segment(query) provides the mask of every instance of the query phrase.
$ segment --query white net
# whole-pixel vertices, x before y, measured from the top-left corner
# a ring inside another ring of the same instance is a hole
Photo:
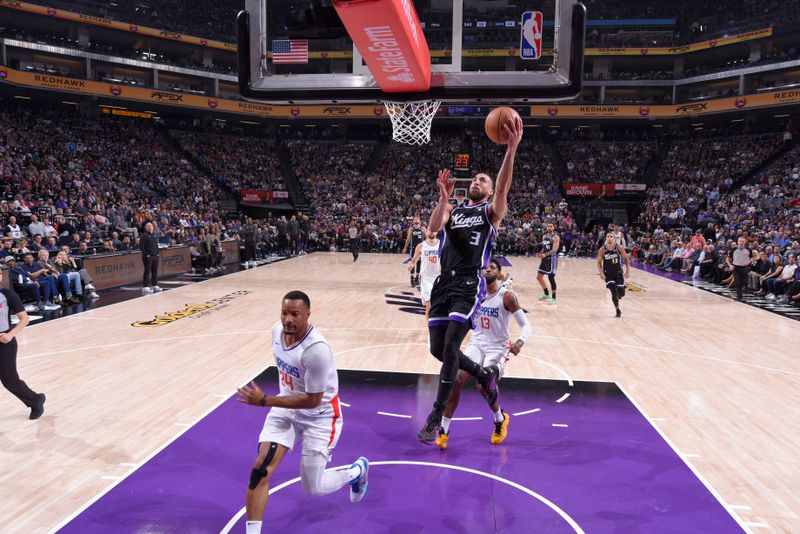
[[[388,102],[384,103],[392,123],[393,129],[393,140],[398,142],[415,145],[426,144],[430,142],[432,121],[442,102],[431,100],[412,102]]]

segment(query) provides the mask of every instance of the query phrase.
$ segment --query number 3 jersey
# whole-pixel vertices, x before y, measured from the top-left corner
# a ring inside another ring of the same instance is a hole
[[[491,252],[491,244],[495,234],[495,230],[488,215],[488,201],[472,205],[463,204],[453,209],[440,237],[442,241],[440,257],[442,273],[450,273],[464,275],[474,275],[487,266]]]
[[[512,313],[507,310],[503,303],[504,296],[508,288],[502,287],[493,295],[485,299],[476,311],[475,318],[476,328],[473,332],[470,343],[475,343],[485,347],[500,344],[507,344],[510,338],[510,331],[509,329]]]
[[[327,340],[311,325],[304,337],[298,342],[287,348],[285,344],[282,322],[278,322],[272,327],[273,351],[279,375],[280,392],[278,396],[295,396],[307,393],[323,393],[322,403],[331,401],[338,393],[338,377],[333,354]]]

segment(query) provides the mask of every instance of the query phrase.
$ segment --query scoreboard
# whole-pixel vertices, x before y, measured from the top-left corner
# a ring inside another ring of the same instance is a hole
[[[454,155],[453,166],[453,174],[455,178],[472,178],[471,171],[471,158],[469,153],[459,153]]]

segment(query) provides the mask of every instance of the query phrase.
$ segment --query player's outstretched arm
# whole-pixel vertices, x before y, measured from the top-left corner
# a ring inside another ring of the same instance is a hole
[[[441,170],[438,174],[437,182],[439,193],[439,200],[436,206],[432,212],[428,227],[429,232],[437,233],[445,226],[449,219],[450,212],[453,208],[449,201],[455,186],[455,180],[451,178],[451,172],[448,170]]]
[[[506,291],[503,297],[503,302],[505,309],[512,313],[512,316],[520,327],[521,330],[517,340],[513,343],[509,349],[512,354],[518,354],[531,333],[532,329],[531,325],[524,311],[519,304],[516,294],[512,291]]]
[[[605,280],[605,277],[603,271],[603,247],[602,247],[598,249],[597,258],[597,262],[598,272],[600,277]]]
[[[409,272],[412,272],[417,262],[421,259],[422,251],[422,245],[421,243],[415,247],[414,254],[407,268]]]
[[[625,272],[624,277],[629,279],[630,275],[630,260],[623,246],[618,244],[618,250],[622,257],[625,263]]]
[[[411,225],[408,229],[406,239],[402,250],[402,254],[406,254],[410,244],[412,235],[412,228]]]
[[[492,224],[497,227],[507,213],[507,200],[511,185],[515,155],[523,134],[523,127],[522,120],[518,118],[510,125],[507,123],[503,125],[508,135],[507,150],[496,180],[494,198],[490,207]]]

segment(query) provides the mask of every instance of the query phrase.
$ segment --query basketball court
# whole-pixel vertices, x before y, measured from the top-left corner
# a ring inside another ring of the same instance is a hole
[[[280,298],[293,287],[307,291],[312,301],[312,323],[330,340],[340,371],[345,428],[331,466],[346,464],[363,454],[373,462],[369,496],[355,506],[340,492],[322,498],[305,496],[296,478],[299,455],[293,452],[277,473],[265,519],[265,531],[343,532],[357,520],[369,531],[529,532],[532,523],[549,532],[677,532],[795,531],[798,524],[796,505],[798,428],[795,413],[800,372],[792,351],[800,339],[796,321],[636,269],[631,280],[642,290],[629,293],[623,303],[624,317],[618,321],[592,259],[562,259],[559,271],[559,302],[555,306],[539,304],[534,259],[508,258],[515,286],[535,332],[510,367],[500,401],[512,416],[508,439],[500,446],[489,445],[491,414],[472,388],[465,392],[447,451],[420,444],[415,437],[434,395],[439,364],[428,352],[426,328],[400,256],[365,254],[354,264],[349,254],[315,253],[31,326],[20,336],[20,374],[48,394],[47,412],[37,423],[21,424],[15,398],[0,398],[4,506],[0,521],[7,532],[111,532],[241,532],[244,491],[265,411],[236,403],[233,389],[257,377],[271,394],[276,391],[269,327],[279,318]]]

